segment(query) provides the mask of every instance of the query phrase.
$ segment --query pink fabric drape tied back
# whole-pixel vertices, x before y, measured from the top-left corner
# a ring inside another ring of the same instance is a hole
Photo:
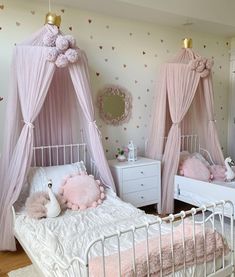
[[[90,121],[89,124],[90,125],[94,125],[94,126],[97,130],[100,138],[102,138],[102,136],[101,132],[98,127],[95,119],[94,121]]]
[[[36,127],[34,126],[33,123],[27,121],[23,121],[26,126],[32,129]]]

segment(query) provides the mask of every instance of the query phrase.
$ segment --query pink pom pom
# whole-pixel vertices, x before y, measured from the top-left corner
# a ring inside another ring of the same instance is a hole
[[[99,205],[102,204],[102,200],[100,199],[97,201]]]
[[[51,48],[53,49],[50,49],[47,55],[46,59],[51,62],[55,62],[59,54],[58,50],[55,48]]]
[[[102,186],[100,186],[100,191],[103,192],[104,192],[104,187]]]
[[[201,73],[205,68],[205,66],[202,62],[196,69],[196,73],[197,72]]]
[[[67,66],[69,62],[67,58],[64,54],[60,54],[57,58],[55,63],[57,67],[62,68]]]
[[[101,199],[104,199],[105,198],[105,194],[103,193],[101,193],[100,196]]]
[[[57,36],[56,34],[46,33],[43,38],[43,42],[44,46],[53,47],[55,47],[56,43]]]
[[[69,61],[69,62],[74,63],[78,61],[78,52],[76,50],[72,49],[68,49],[65,53],[66,56]]]
[[[67,207],[71,209],[73,205],[71,204],[73,203],[69,202],[67,203]]]
[[[69,44],[69,47],[74,48],[76,47],[76,42],[75,38],[71,35],[65,35],[67,36],[63,36],[68,40]]]
[[[58,36],[56,40],[56,46],[59,50],[64,51],[68,49],[69,47],[69,42],[66,38],[62,36]]]
[[[207,77],[209,75],[210,71],[208,69],[204,69],[206,70],[203,70],[203,72],[201,72],[200,76],[203,78]]]
[[[92,207],[95,207],[93,208],[97,207],[97,202],[96,201],[92,203]]]
[[[78,210],[78,206],[73,204],[72,207],[73,212],[74,211]]]
[[[80,210],[84,210],[88,207],[85,205],[81,205],[80,208]]]

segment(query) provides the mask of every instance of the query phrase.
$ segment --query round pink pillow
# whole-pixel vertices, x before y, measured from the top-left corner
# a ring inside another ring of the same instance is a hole
[[[103,202],[101,201],[105,198],[104,189],[99,180],[95,180],[93,176],[83,172],[80,174],[76,174],[68,176],[65,179],[60,190],[60,193],[62,197],[63,202],[67,203],[67,207],[73,210],[84,210],[90,207],[95,207]]]
[[[200,160],[195,157],[188,157],[183,163],[180,169],[180,174],[186,177],[187,177],[203,181],[210,181],[213,177],[210,172],[210,171],[204,163]]]

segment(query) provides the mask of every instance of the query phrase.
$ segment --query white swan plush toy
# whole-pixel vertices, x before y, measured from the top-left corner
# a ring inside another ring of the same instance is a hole
[[[53,192],[52,191],[52,183],[50,180],[48,183],[48,188],[49,202],[45,205],[46,211],[47,209],[47,214],[46,216],[50,218],[56,217],[60,214],[61,210],[60,205],[55,196]]]
[[[60,214],[61,210],[60,204],[52,191],[52,182],[50,181],[49,180],[48,185],[47,192],[37,192],[27,198],[26,203],[26,210],[29,216],[33,218],[39,219],[45,217],[52,218],[56,217]]]
[[[231,167],[232,166],[235,164],[233,160],[232,161],[231,157],[227,157],[224,162],[225,164],[226,169],[225,174],[225,180],[229,182],[233,180],[234,178],[235,180],[235,174]]]

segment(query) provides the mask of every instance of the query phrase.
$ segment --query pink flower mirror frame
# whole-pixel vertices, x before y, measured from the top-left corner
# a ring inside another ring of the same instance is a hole
[[[109,85],[99,92],[97,100],[97,104],[99,111],[100,118],[107,124],[117,126],[117,125],[121,125],[128,122],[131,116],[132,104],[132,97],[130,93],[124,88],[119,86],[111,85]]]

